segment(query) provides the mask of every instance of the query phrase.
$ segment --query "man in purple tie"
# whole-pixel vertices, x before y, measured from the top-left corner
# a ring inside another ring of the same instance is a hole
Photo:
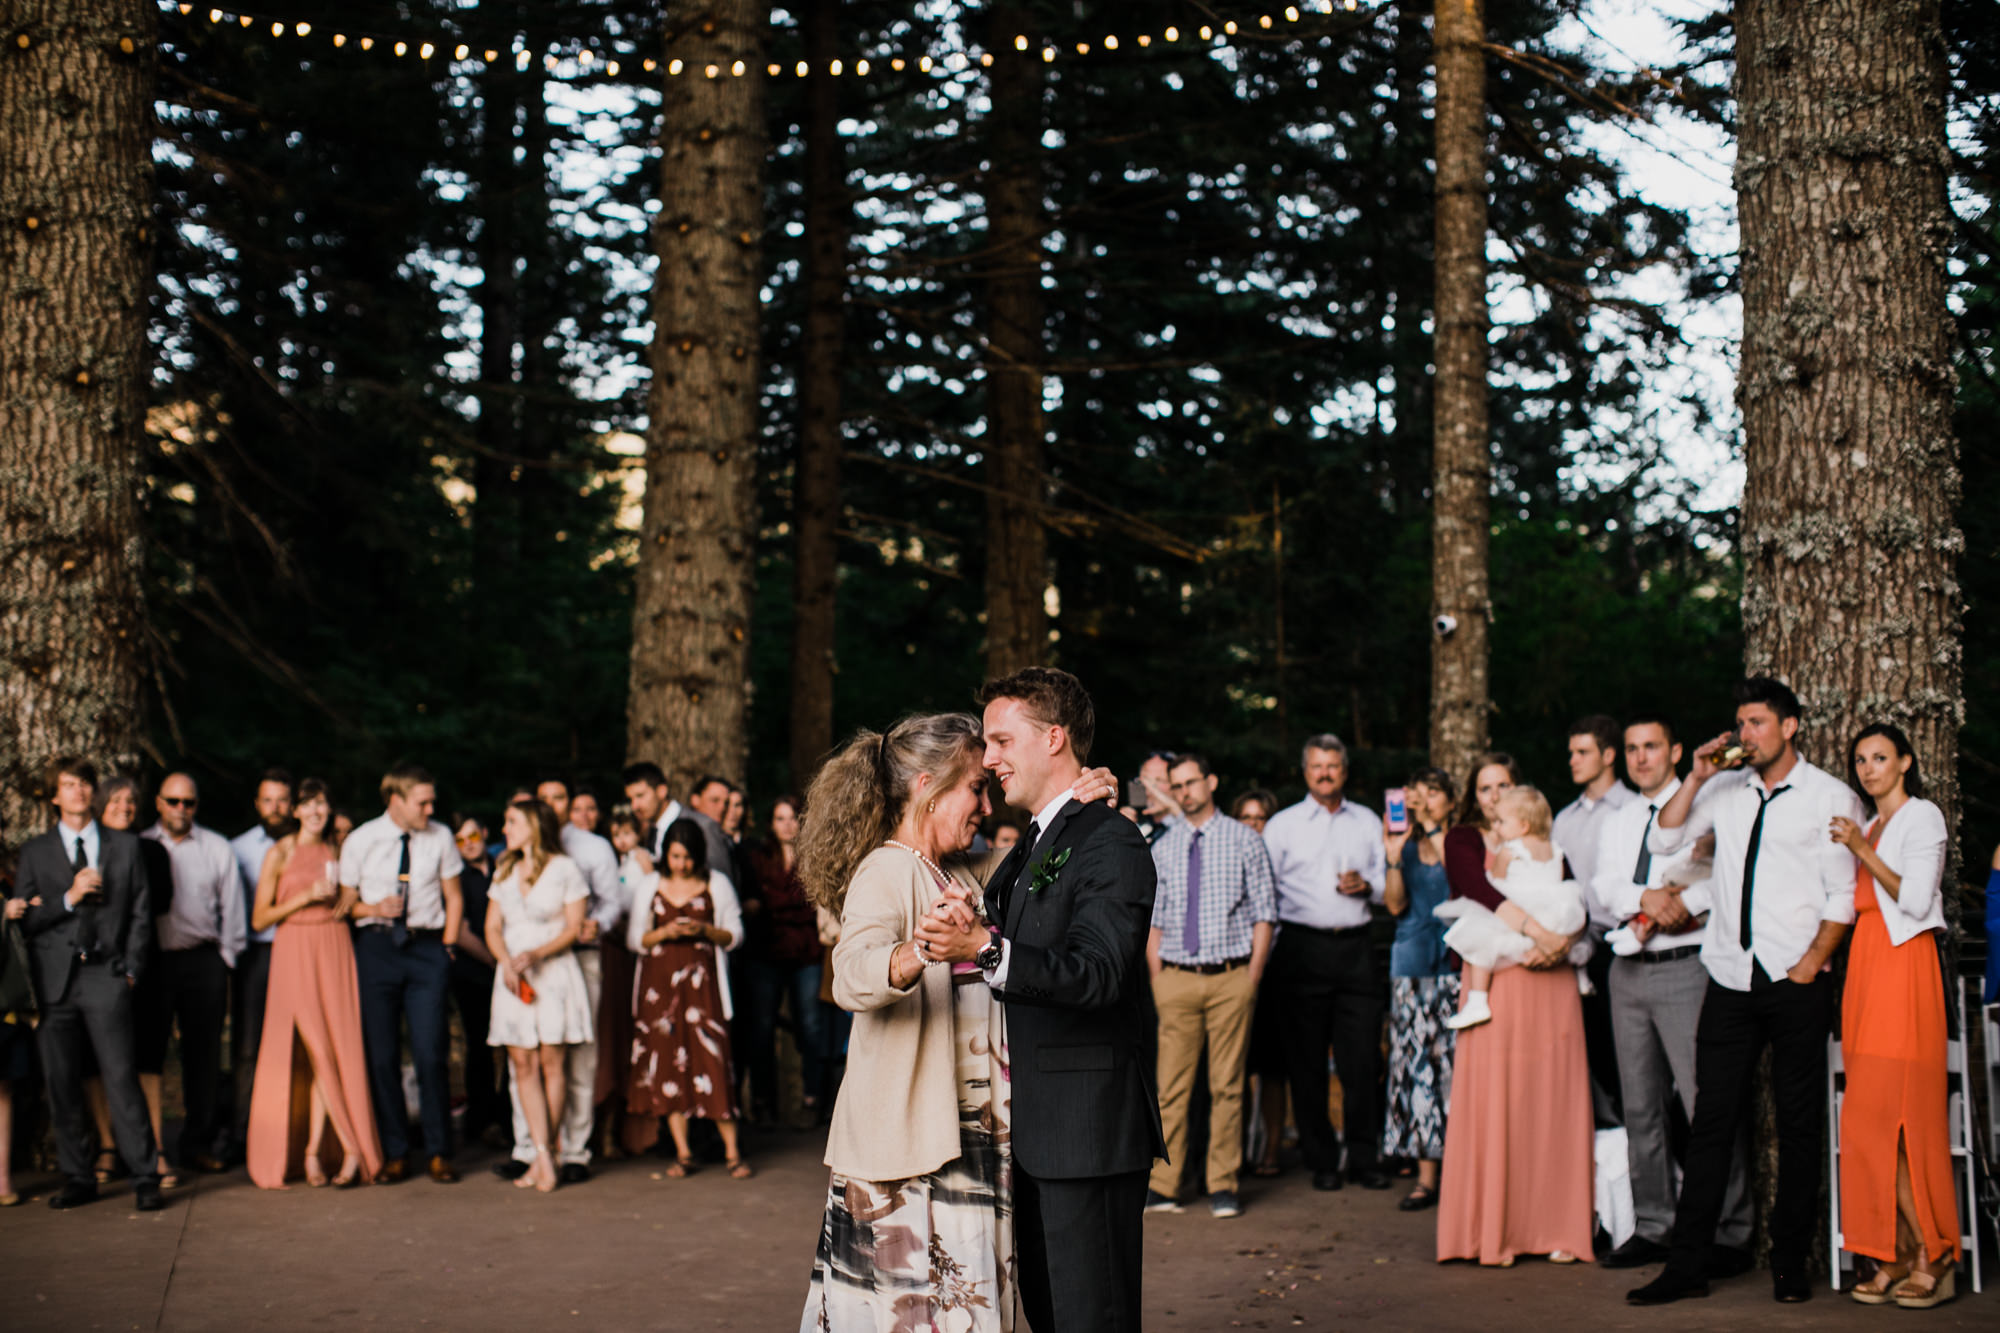
[[[1214,1217],[1227,1218],[1241,1214],[1236,1182],[1241,1163],[1241,1102],[1249,1034],[1255,998],[1274,935],[1277,903],[1271,863],[1262,837],[1217,810],[1214,797],[1219,782],[1204,757],[1185,753],[1170,761],[1169,788],[1184,818],[1171,823],[1151,848],[1159,882],[1147,950],[1159,1023],[1158,1083],[1168,1157],[1153,1166],[1146,1202],[1148,1212],[1180,1212],[1176,1194],[1188,1140],[1189,1101],[1205,1041],[1211,1106],[1206,1182]]]

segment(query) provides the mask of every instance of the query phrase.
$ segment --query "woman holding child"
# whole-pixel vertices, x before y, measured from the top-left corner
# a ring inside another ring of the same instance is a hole
[[[1512,757],[1490,753],[1476,758],[1458,812],[1458,825],[1445,836],[1444,863],[1453,898],[1477,905],[1534,942],[1534,953],[1521,965],[1494,969],[1486,999],[1491,1016],[1459,1031],[1444,1146],[1437,1253],[1439,1260],[1472,1259],[1490,1266],[1511,1266],[1518,1254],[1545,1254],[1556,1263],[1591,1257],[1593,1224],[1592,1153],[1594,1128],[1576,972],[1568,965],[1572,938],[1547,929],[1495,887],[1524,851],[1535,861],[1560,860],[1560,850],[1547,846],[1547,801],[1515,803],[1503,816],[1503,796],[1522,785]],[[1505,858],[1499,826],[1520,821],[1527,826]]]

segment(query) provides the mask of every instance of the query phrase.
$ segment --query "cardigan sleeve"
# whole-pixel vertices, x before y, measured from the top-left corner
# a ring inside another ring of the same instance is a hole
[[[918,980],[908,988],[898,990],[890,982],[891,954],[915,932],[910,910],[915,859],[909,858],[909,869],[900,868],[894,859],[871,857],[860,866],[849,883],[841,917],[841,935],[833,953],[835,1002],[843,1009],[858,1013],[906,1002],[921,1003]]]
[[[1506,899],[1491,883],[1486,872],[1486,849],[1484,839],[1477,828],[1470,825],[1461,825],[1450,830],[1445,837],[1444,862],[1452,896],[1470,900],[1497,912]]]
[[[1893,856],[1883,856],[1884,862],[1900,876],[1902,882],[1896,897],[1897,906],[1905,917],[1914,922],[1921,921],[1936,902],[1946,863],[1947,832],[1942,812],[1928,800],[1916,800],[1909,803],[1901,813],[1908,822],[1900,829]]]

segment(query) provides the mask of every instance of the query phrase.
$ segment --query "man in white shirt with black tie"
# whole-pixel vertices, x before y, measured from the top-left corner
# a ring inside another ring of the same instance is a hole
[[[1683,753],[1666,718],[1644,713],[1627,723],[1623,735],[1626,771],[1640,791],[1602,824],[1589,896],[1593,918],[1624,925],[1642,912],[1653,926],[1639,953],[1610,960],[1607,985],[1612,1029],[1616,1041],[1635,1221],[1634,1235],[1598,1260],[1606,1268],[1636,1267],[1665,1260],[1676,1206],[1678,1165],[1670,1142],[1669,1123],[1675,1097],[1690,1122],[1695,1112],[1696,1032],[1709,979],[1699,957],[1701,934],[1713,905],[1710,877],[1666,879],[1679,858],[1655,857],[1646,845],[1658,813],[1682,787],[1675,771]],[[1746,1136],[1739,1133],[1709,1272],[1716,1275],[1747,1272],[1753,1215],[1746,1180]]]
[[[408,764],[391,770],[380,784],[386,812],[356,828],[341,846],[340,869],[343,903],[351,905],[365,1053],[384,1162],[377,1182],[398,1182],[408,1175],[409,1134],[401,1073],[401,1029],[406,1021],[419,1093],[420,1117],[431,1178],[440,1183],[455,1183],[449,1120],[449,969],[464,910],[459,877],[463,867],[450,828],[432,818],[436,789],[427,771]]]
[[[1699,747],[1687,782],[1660,811],[1647,845],[1655,856],[1669,856],[1707,832],[1716,836],[1713,906],[1700,955],[1710,978],[1698,1027],[1696,1062],[1697,1100],[1667,1266],[1654,1281],[1627,1294],[1633,1304],[1659,1304],[1707,1293],[1706,1265],[1723,1207],[1735,1134],[1749,1112],[1753,1075],[1765,1047],[1770,1047],[1779,1150],[1777,1198],[1771,1217],[1773,1298],[1788,1304],[1810,1298],[1807,1259],[1819,1226],[1817,1207],[1825,1117],[1825,1048],[1833,1016],[1834,982],[1824,969],[1854,922],[1855,861],[1829,834],[1833,817],[1862,820],[1861,801],[1845,783],[1804,760],[1793,746],[1802,713],[1794,691],[1774,678],[1752,677],[1737,686],[1737,729]]]

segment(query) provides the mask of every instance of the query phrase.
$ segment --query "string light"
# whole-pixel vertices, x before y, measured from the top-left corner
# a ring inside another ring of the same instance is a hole
[[[842,74],[844,66],[842,61],[836,59],[830,62],[829,69],[829,73],[834,76],[838,76]]]
[[[731,65],[731,76],[740,77],[746,73],[746,65],[744,61],[738,60]]]
[[[705,74],[707,78],[714,79],[719,75],[719,67],[714,64],[710,64],[705,67]]]
[[[668,74],[678,76],[684,68],[683,63],[680,59],[671,59],[668,65]]]
[[[469,53],[469,48],[465,45],[461,44],[455,47],[454,54],[454,59],[459,60],[465,60]]]
[[[395,55],[399,58],[405,55],[407,51],[407,44],[399,41],[395,45],[393,49]]]
[[[344,34],[336,34],[333,39],[333,43],[336,48],[343,48],[348,40]]]
[[[301,22],[295,25],[296,34],[300,37],[305,37],[309,35],[311,31],[311,27],[310,23]]]
[[[906,67],[906,61],[901,57],[894,57],[891,61],[891,69],[895,72],[902,72]]]
[[[869,74],[870,70],[870,63],[865,59],[861,59],[856,62],[855,69],[856,74],[860,76],[865,76]]]
[[[361,49],[365,51],[372,50],[375,40],[371,37],[365,36],[360,39]]]
[[[1104,40],[1103,44],[1106,50],[1110,50],[1115,51],[1119,46],[1118,38],[1114,35],[1108,35]]]
[[[1172,43],[1177,42],[1179,37],[1179,32],[1177,28],[1169,26],[1165,31],[1164,35],[1167,42]]]
[[[421,46],[419,54],[420,58],[427,61],[431,58],[435,50],[435,46],[431,43],[426,42]]]
[[[1026,51],[1028,48],[1028,38],[1024,35],[1017,35],[1014,41],[1014,46],[1017,51]]]

